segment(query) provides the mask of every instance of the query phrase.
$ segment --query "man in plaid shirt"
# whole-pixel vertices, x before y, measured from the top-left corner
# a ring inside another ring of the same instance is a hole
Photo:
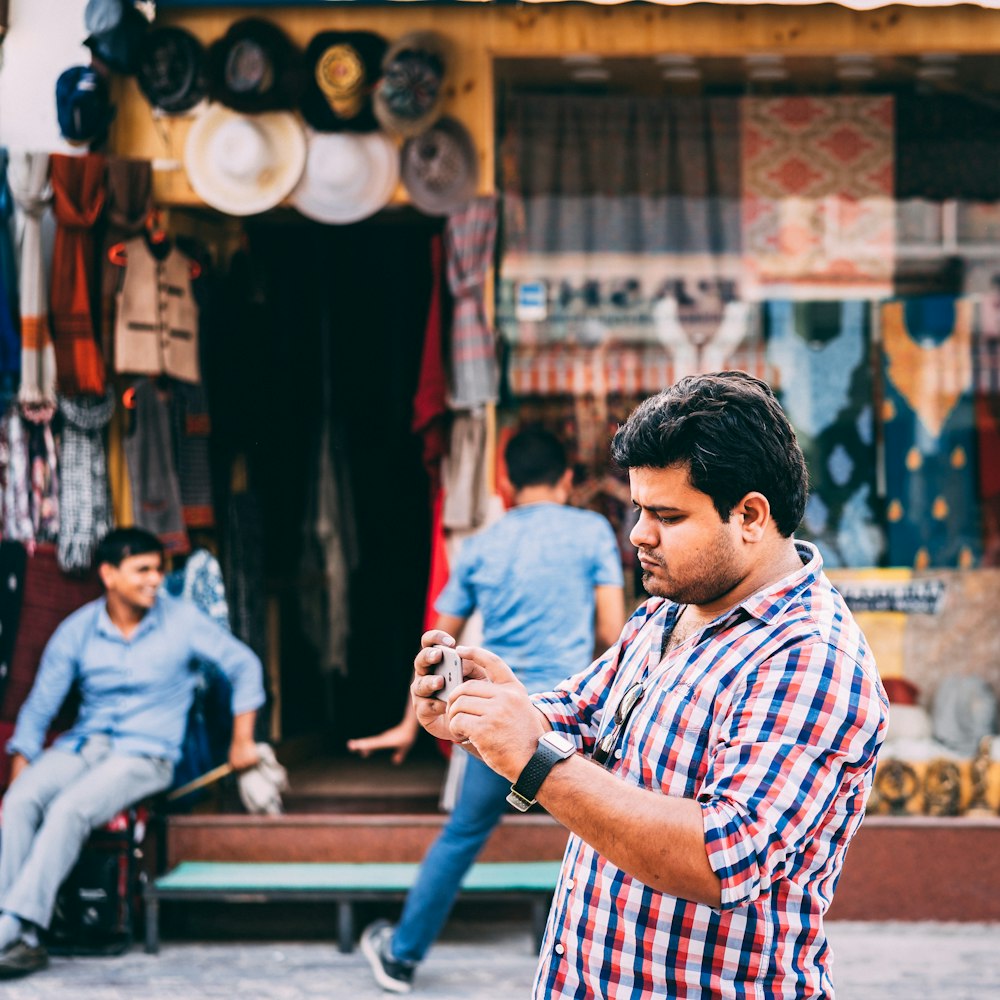
[[[825,577],[817,549],[793,539],[807,496],[807,473],[793,431],[768,386],[743,372],[688,377],[640,405],[613,438],[613,458],[628,471],[637,521],[631,534],[651,599],[634,613],[613,649],[550,693],[529,697],[504,662],[484,649],[459,647],[467,680],[444,704],[429,696],[443,683],[431,673],[441,654],[431,645],[455,641],[440,631],[425,634],[412,689],[419,719],[433,735],[463,742],[512,783],[511,803],[524,809],[536,799],[571,832],[548,923],[535,984],[536,998],[832,998],[831,953],[822,925],[850,842],[861,821],[887,719],[887,703],[870,649],[843,600]]]

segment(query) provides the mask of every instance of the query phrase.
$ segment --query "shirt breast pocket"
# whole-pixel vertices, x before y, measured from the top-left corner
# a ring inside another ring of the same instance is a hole
[[[678,794],[684,797],[693,797],[703,775],[707,770],[714,707],[713,698],[699,691],[691,684],[684,683],[667,690],[664,694],[658,713],[664,736],[664,751],[661,757],[662,770],[659,780],[669,794]]]

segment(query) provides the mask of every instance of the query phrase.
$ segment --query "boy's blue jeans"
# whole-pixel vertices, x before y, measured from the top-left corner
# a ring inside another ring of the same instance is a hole
[[[511,784],[470,754],[456,804],[449,820],[423,860],[417,879],[407,896],[401,919],[394,933],[392,944],[392,956],[399,961],[417,963],[423,959],[446,921],[463,878],[506,809],[506,797]]]

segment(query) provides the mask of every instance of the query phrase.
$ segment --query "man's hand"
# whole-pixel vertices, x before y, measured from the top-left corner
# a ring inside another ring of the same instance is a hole
[[[230,745],[228,760],[233,769],[238,772],[254,767],[258,763],[259,757],[255,742],[251,739],[234,740]]]
[[[449,730],[445,702],[434,697],[434,693],[444,687],[444,678],[435,675],[433,671],[440,664],[442,656],[441,651],[431,648],[436,645],[443,645],[455,648],[456,644],[454,637],[442,629],[431,629],[422,636],[421,649],[414,660],[415,677],[411,685],[411,699],[417,722],[436,738],[454,742],[455,738]],[[467,680],[471,677],[484,678],[486,674],[471,661],[463,661],[463,675]]]
[[[551,727],[543,715],[535,708],[525,687],[518,681],[510,667],[499,656],[479,647],[457,647],[464,663],[473,665],[472,675],[483,679],[466,680],[449,699],[446,712],[451,738],[460,742],[468,740],[482,759],[491,769],[512,781],[516,780],[536,750],[539,737]]]

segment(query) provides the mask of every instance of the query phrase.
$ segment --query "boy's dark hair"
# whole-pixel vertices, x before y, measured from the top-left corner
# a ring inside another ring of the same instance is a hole
[[[808,493],[808,477],[805,461],[792,428],[769,385],[745,372],[728,371],[687,377],[640,404],[617,431],[612,443],[612,459],[623,468],[662,468],[687,464],[692,486],[710,497],[721,519],[727,519],[738,502],[749,492],[757,491],[767,497],[776,526],[783,537],[791,536],[801,522]]]
[[[106,534],[97,546],[94,559],[95,565],[109,564],[118,567],[124,559],[134,556],[155,553],[163,554],[164,546],[158,537],[145,529],[134,527],[114,528]]]
[[[556,436],[540,426],[533,425],[523,429],[510,439],[504,453],[508,477],[516,489],[538,485],[555,485],[568,468],[566,449]]]

